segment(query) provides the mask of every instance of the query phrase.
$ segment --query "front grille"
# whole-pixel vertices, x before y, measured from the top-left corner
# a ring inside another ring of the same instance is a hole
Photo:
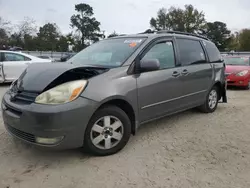
[[[39,94],[30,92],[22,91],[20,93],[20,91],[16,94],[15,99],[16,100],[21,101],[27,103],[32,103],[34,102],[36,98]]]
[[[16,137],[20,138],[29,142],[35,143],[35,136],[31,134],[21,131],[15,128],[8,125],[6,125],[7,128],[9,132],[16,136]]]
[[[27,104],[33,103],[38,95],[39,95],[39,93],[31,92],[19,89],[17,85],[17,81],[13,82],[13,83],[9,92],[11,96],[11,100],[14,101],[21,102]]]

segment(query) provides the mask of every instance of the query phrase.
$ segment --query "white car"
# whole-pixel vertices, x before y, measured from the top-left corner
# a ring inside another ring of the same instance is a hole
[[[36,63],[44,63],[49,62],[47,63],[53,62],[49,59],[44,59],[29,55],[21,52],[17,52],[11,51],[0,50],[0,83],[8,82],[12,82],[18,78],[21,74],[28,66],[29,64]]]

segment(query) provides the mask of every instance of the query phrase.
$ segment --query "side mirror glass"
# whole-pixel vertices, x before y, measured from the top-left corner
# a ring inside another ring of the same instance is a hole
[[[155,71],[160,69],[160,63],[158,59],[144,59],[146,60],[141,60],[140,63],[140,72],[146,72]]]

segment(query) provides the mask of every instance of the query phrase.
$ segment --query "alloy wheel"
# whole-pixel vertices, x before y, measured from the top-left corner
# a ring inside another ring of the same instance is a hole
[[[92,142],[94,146],[100,149],[107,150],[112,148],[119,144],[123,136],[124,132],[124,127],[122,123],[117,117],[111,116],[104,116],[96,121],[93,126],[90,133],[91,134],[90,137]]]
[[[210,109],[214,109],[215,108],[218,101],[217,91],[216,90],[212,90],[209,94],[209,98],[208,102],[209,106]]]

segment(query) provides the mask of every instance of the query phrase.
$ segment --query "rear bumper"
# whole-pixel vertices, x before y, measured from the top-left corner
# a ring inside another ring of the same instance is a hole
[[[3,98],[1,107],[2,109],[2,115],[5,126],[8,132],[13,136],[24,141],[34,145],[41,146],[46,148],[61,149],[68,149],[81,147],[83,145],[84,137],[84,133],[89,120],[94,112],[96,104],[95,102],[81,97],[74,101],[66,104],[53,106],[49,105],[42,105],[33,103],[28,105],[18,104],[14,103],[10,101],[10,97],[8,93],[6,93]],[[51,144],[45,144],[37,142],[37,137],[42,138],[47,138],[52,139],[57,138],[61,138],[58,142]]]

